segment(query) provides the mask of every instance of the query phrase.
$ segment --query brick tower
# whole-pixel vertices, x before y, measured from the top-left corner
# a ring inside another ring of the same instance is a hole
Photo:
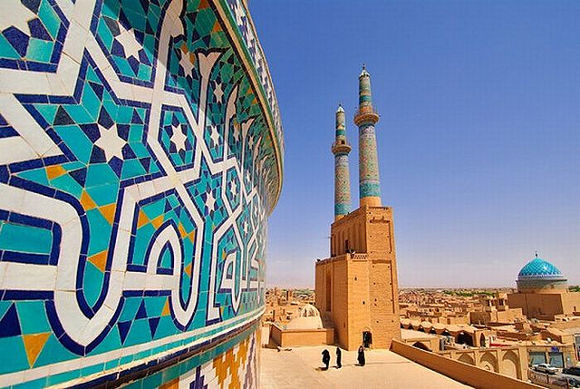
[[[351,146],[347,143],[345,121],[345,112],[340,104],[336,112],[335,127],[335,141],[332,146],[332,152],[335,157],[335,203],[334,207],[335,221],[338,220],[350,212],[351,203],[349,169],[349,162],[348,155],[351,150]]]
[[[316,292],[316,305],[326,319],[333,322],[338,343],[345,349],[354,350],[362,344],[374,348],[390,348],[392,338],[400,339],[397,273],[392,208],[381,206],[379,173],[375,129],[374,125],[378,122],[379,117],[372,105],[372,99],[369,74],[364,67],[359,78],[359,107],[353,120],[359,128],[359,187],[360,207],[351,213],[335,214],[335,220],[331,227],[330,257],[316,262],[315,286]],[[338,137],[338,111],[337,113],[337,141]],[[332,150],[336,157],[335,149],[336,140]]]

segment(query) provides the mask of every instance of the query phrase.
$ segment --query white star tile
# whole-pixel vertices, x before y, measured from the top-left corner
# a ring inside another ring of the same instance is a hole
[[[121,23],[117,23],[121,33],[114,38],[123,46],[123,48],[126,56],[128,59],[131,55],[137,59],[139,58],[138,52],[142,47],[136,39],[134,33],[133,29],[127,30],[123,27]]]
[[[216,126],[212,124],[211,127],[211,133],[210,137],[213,142],[214,147],[218,145],[219,144],[220,136],[220,135],[217,129],[217,126]]]
[[[229,185],[230,187],[230,192],[234,198],[235,197],[236,197],[238,193],[238,189],[235,180],[232,180]]]
[[[3,31],[9,27],[14,26],[22,32],[31,35],[30,28],[29,30],[28,22],[37,16],[29,9],[22,4],[20,0],[0,0],[0,31]]]
[[[208,213],[209,212],[214,210],[215,203],[215,199],[213,195],[211,189],[207,194],[205,204],[208,209]]]
[[[191,75],[194,67],[194,63],[190,60],[190,57],[189,52],[185,52],[181,51],[181,56],[179,61],[179,65],[183,68],[185,76]]]
[[[95,145],[102,149],[106,156],[108,162],[115,156],[122,160],[123,158],[122,150],[126,143],[125,140],[118,136],[116,124],[109,129],[107,129],[99,124],[98,125],[100,134],[100,138],[95,142]]]
[[[174,126],[172,123],[173,135],[171,136],[171,140],[176,146],[177,151],[186,149],[186,145],[185,145],[187,138],[187,136],[183,134],[181,125]]]

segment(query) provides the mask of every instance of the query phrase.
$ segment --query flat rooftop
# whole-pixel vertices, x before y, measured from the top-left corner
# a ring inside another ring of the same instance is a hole
[[[365,352],[366,365],[362,367],[356,365],[357,351],[348,351],[342,350],[342,369],[335,369],[335,346],[313,346],[311,347],[296,347],[288,351],[279,351],[275,349],[261,349],[260,387],[268,389],[275,388],[340,388],[344,387],[355,388],[429,388],[436,389],[471,388],[388,350],[373,350]],[[329,371],[322,371],[321,353],[326,347],[332,356]]]
[[[401,329],[401,335],[402,339],[406,340],[407,339],[424,339],[435,338],[438,336],[431,334],[418,331],[406,329]]]

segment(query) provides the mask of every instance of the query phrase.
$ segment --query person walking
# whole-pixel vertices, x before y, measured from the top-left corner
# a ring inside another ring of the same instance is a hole
[[[365,364],[365,358],[364,351],[364,347],[361,345],[358,350],[358,355],[357,359],[360,366],[364,366]]]
[[[339,370],[342,367],[341,362],[341,352],[340,347],[337,346],[336,351],[336,366]]]
[[[325,348],[322,352],[322,362],[325,366],[326,367],[322,369],[324,370],[328,370],[330,361],[330,354],[328,350],[326,349]]]

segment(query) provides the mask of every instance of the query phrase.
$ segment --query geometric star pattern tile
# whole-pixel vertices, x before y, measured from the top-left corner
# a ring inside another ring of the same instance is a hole
[[[172,382],[197,387],[229,384],[257,388],[258,321],[263,309],[267,217],[277,203],[281,184],[283,143],[277,103],[263,54],[242,1],[227,0],[7,0],[0,2],[0,149],[0,334],[0,349],[11,351],[0,356],[0,386],[71,386],[87,378],[119,380],[127,370],[145,372],[169,358],[174,368],[136,381],[135,385],[164,386]],[[210,343],[216,347],[206,352],[199,346]]]
[[[159,35],[161,31],[160,24],[170,1],[166,0],[134,1],[130,0],[105,0],[98,3],[91,28],[101,48],[107,57],[111,65],[121,80],[141,85],[151,86],[155,75],[155,61],[158,49]]]
[[[69,23],[55,0],[2,0],[0,4],[0,68],[7,68],[34,71],[55,72],[62,52],[64,39],[68,29]]]
[[[192,167],[195,160],[195,137],[192,129],[182,109],[178,107],[163,106],[162,109],[160,126],[159,141],[167,154],[176,170],[182,170]]]
[[[258,40],[254,29],[250,22],[245,6],[240,2],[236,0],[226,0],[231,13],[240,32],[242,38],[250,54],[250,57],[259,76],[260,81],[265,92],[270,105],[274,106],[278,105],[276,96],[265,58],[262,48]],[[282,150],[284,147],[282,132],[281,121],[279,111],[273,110],[272,116],[277,135],[277,140]]]

